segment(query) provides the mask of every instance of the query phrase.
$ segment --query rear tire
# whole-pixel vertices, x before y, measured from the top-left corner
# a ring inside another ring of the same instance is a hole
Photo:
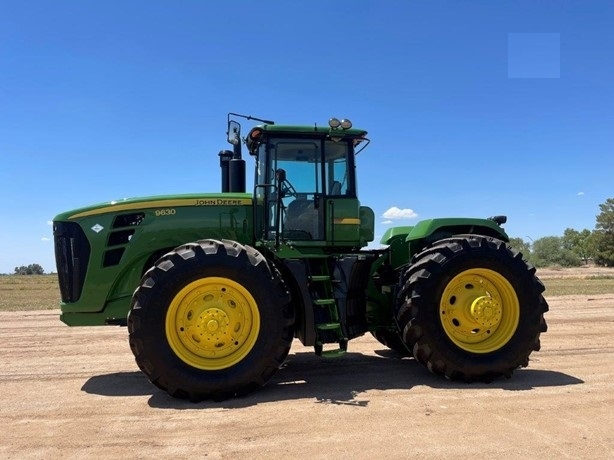
[[[181,246],[163,256],[144,276],[133,297],[131,309],[128,319],[129,341],[138,366],[156,386],[168,392],[171,396],[198,401],[209,398],[217,400],[248,393],[265,384],[281,365],[289,352],[293,336],[294,317],[288,292],[278,271],[255,249],[231,241],[204,240]]]
[[[378,342],[390,349],[401,355],[406,356],[411,356],[411,351],[406,346],[398,332],[385,329],[380,329],[370,333],[378,340]]]
[[[403,276],[403,285],[399,293],[397,320],[404,341],[411,350],[415,358],[432,372],[450,379],[466,381],[490,381],[501,376],[510,377],[516,368],[528,365],[529,355],[540,348],[539,335],[547,329],[543,315],[549,308],[542,294],[544,286],[535,276],[535,269],[524,262],[521,255],[498,239],[474,235],[467,235],[440,240],[432,247],[417,255]]]

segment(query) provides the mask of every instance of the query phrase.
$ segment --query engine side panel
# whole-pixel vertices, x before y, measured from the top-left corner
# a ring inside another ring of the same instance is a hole
[[[61,214],[54,219],[54,235],[56,247],[56,258],[62,298],[62,320],[69,325],[121,323],[127,314],[132,294],[145,270],[160,256],[169,250],[185,243],[205,238],[230,239],[246,244],[253,244],[253,211],[251,195],[243,194],[207,194],[149,198],[110,203]],[[113,310],[108,317],[103,312],[111,305]],[[95,318],[87,317],[91,313],[96,313]]]

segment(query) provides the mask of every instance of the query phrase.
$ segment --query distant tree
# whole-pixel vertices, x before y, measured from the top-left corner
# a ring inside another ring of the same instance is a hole
[[[15,267],[15,274],[20,275],[40,275],[44,274],[44,270],[43,267],[38,264],[31,264],[27,266],[25,266]]]
[[[589,260],[594,258],[596,250],[595,245],[595,236],[590,230],[584,229],[580,232],[571,228],[566,228],[562,240],[562,244],[564,249],[572,251],[575,254],[586,264],[587,264]]]
[[[598,265],[614,266],[614,198],[608,198],[605,203],[599,205],[601,212],[596,218],[596,227],[594,233],[596,252],[595,260]]]
[[[531,260],[532,251],[531,250],[531,243],[523,240],[524,239],[517,237],[513,237],[515,238],[510,238],[509,244],[515,249],[521,252],[525,260]]]
[[[533,244],[532,258],[531,262],[536,266],[541,267],[555,265],[566,267],[577,266],[581,265],[581,259],[573,252],[563,246],[563,238],[555,236],[548,236],[536,240]]]

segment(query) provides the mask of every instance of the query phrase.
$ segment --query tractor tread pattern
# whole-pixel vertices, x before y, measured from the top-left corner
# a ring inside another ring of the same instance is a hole
[[[535,268],[525,262],[521,254],[499,239],[475,235],[460,235],[439,241],[414,257],[411,263],[402,275],[396,310],[396,320],[403,339],[417,361],[426,366],[432,373],[443,376],[448,379],[469,382],[478,381],[489,382],[501,376],[510,377],[516,368],[528,366],[530,352],[540,350],[540,334],[548,329],[543,314],[548,311],[548,305],[543,296],[544,286],[535,275]],[[436,339],[432,334],[433,328],[430,323],[436,315],[431,315],[427,322],[425,311],[439,308],[439,300],[434,295],[438,281],[448,276],[446,263],[455,258],[463,257],[463,253],[491,259],[501,265],[508,265],[522,288],[527,293],[521,294],[528,304],[521,312],[522,318],[518,333],[524,335],[521,339],[522,345],[516,347],[518,354],[493,353],[489,357],[474,356],[452,359],[448,356],[451,342],[446,336],[443,341],[449,341],[450,343],[442,347],[440,333]]]
[[[130,313],[128,317],[129,342],[137,364],[155,386],[168,392],[171,396],[196,402],[206,399],[220,401],[231,397],[245,395],[264,385],[281,366],[288,355],[293,338],[294,312],[291,305],[288,290],[277,268],[254,248],[229,240],[206,239],[182,245],[162,257],[145,273],[139,286],[134,293]],[[257,369],[242,370],[240,375],[233,375],[232,368],[224,375],[216,377],[216,383],[207,384],[207,376],[181,362],[167,363],[157,357],[161,349],[169,345],[155,345],[158,338],[152,337],[151,328],[142,327],[148,315],[160,313],[150,311],[151,291],[158,282],[165,282],[169,275],[180,277],[182,268],[210,267],[220,263],[237,270],[247,270],[259,276],[257,282],[268,284],[265,288],[268,293],[268,305],[263,305],[278,324],[272,331],[276,337],[267,337],[265,349],[251,351],[260,354],[255,359]],[[188,368],[181,373],[185,378],[178,381],[174,367]]]

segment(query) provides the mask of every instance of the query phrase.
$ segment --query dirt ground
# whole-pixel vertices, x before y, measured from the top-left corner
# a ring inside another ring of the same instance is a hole
[[[412,359],[401,359],[368,336],[350,342],[350,353],[335,360],[323,360],[296,341],[286,364],[263,390],[242,399],[194,404],[174,399],[153,387],[139,371],[127,344],[127,329],[118,327],[70,328],[59,322],[58,311],[0,312],[0,459],[107,458],[205,458],[209,459],[302,458],[429,458],[569,458],[614,459],[614,294],[585,297],[571,296],[549,298],[548,332],[542,336],[542,351],[533,354],[530,367],[517,371],[511,379],[485,384],[460,384],[437,378]]]
[[[572,279],[598,277],[606,277],[611,278],[614,274],[614,268],[610,267],[603,267],[591,265],[584,265],[584,266],[569,268],[538,268],[538,277],[543,280],[552,279]]]

